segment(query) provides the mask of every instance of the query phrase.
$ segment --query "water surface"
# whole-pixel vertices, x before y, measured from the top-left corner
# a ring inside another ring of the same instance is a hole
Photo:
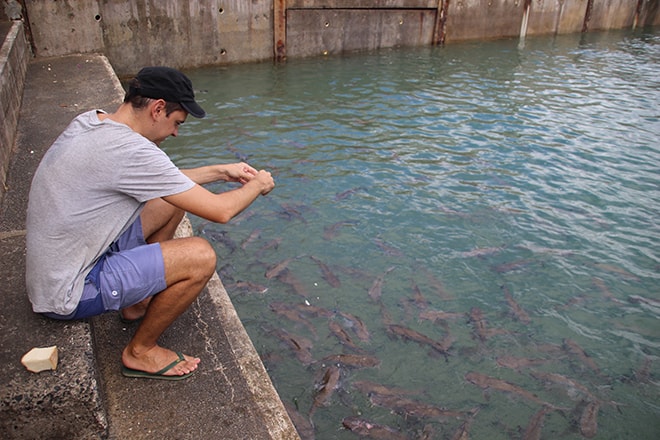
[[[189,73],[208,118],[186,121],[179,136],[163,146],[181,168],[241,160],[273,172],[277,188],[228,225],[214,225],[193,217],[196,232],[212,241],[219,255],[218,271],[284,403],[313,421],[317,439],[352,439],[358,436],[342,427],[342,418],[354,416],[394,428],[410,438],[450,438],[467,424],[474,439],[521,439],[543,407],[542,438],[582,438],[653,439],[660,433],[660,257],[657,246],[660,241],[660,34],[657,30],[554,37],[453,45],[442,48],[390,50],[336,57],[202,69]],[[378,367],[340,367],[337,388],[327,395],[317,385],[337,361],[323,358],[341,353],[378,357]],[[363,390],[366,381],[387,387],[396,398]],[[369,339],[357,332],[362,322],[369,332]],[[221,192],[227,185],[213,184],[208,189]],[[304,347],[295,351],[291,338]]]

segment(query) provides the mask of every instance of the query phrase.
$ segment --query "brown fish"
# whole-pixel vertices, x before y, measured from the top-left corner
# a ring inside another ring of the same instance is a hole
[[[502,286],[504,293],[505,298],[516,320],[520,321],[524,324],[528,324],[531,322],[531,318],[529,316],[515,300],[506,286]]]
[[[566,338],[563,341],[563,349],[570,355],[575,357],[594,372],[600,373],[600,369],[592,358],[574,341],[570,339]]]
[[[362,349],[355,344],[352,339],[340,324],[333,320],[328,323],[331,333],[339,340],[339,342],[343,345],[352,349],[356,351],[362,351]]]
[[[347,312],[339,312],[339,315],[346,321],[347,325],[356,335],[361,341],[366,342],[370,341],[370,334],[367,328],[365,323],[358,317],[354,315]]]
[[[340,370],[338,366],[332,365],[326,369],[321,384],[317,384],[317,391],[308,415],[311,420],[313,414],[318,407],[323,406],[338,387],[339,386]]]
[[[394,270],[394,265],[385,271],[384,274],[378,276],[374,281],[371,287],[368,292],[370,298],[376,303],[380,302],[382,294],[382,288],[384,280],[385,275]]]
[[[436,293],[442,300],[447,301],[454,299],[453,295],[447,291],[444,285],[432,272],[426,271],[427,278],[432,287],[435,289]]]
[[[335,354],[323,358],[322,361],[328,363],[340,364],[342,366],[350,368],[370,368],[380,366],[380,360],[373,356],[357,354]]]
[[[518,371],[524,368],[541,365],[550,362],[546,359],[539,359],[521,358],[509,356],[504,356],[496,358],[496,362],[499,366],[512,369]]]
[[[286,401],[283,401],[284,406],[299,435],[302,440],[315,440],[315,433],[314,428],[309,419],[302,414],[290,403]]]
[[[418,285],[413,281],[412,284],[413,293],[412,300],[413,302],[419,309],[424,310],[429,306],[429,303],[423,295]]]
[[[316,335],[316,328],[313,323],[304,317],[294,308],[287,304],[280,302],[273,302],[269,304],[271,310],[279,315],[284,317],[296,323],[301,324],[307,328],[315,337]]]
[[[597,423],[597,418],[600,407],[598,403],[593,401],[587,403],[583,410],[579,420],[579,428],[580,432],[583,436],[588,438],[592,438],[596,436],[598,430]]]
[[[577,391],[583,394],[584,398],[591,401],[597,401],[598,399],[583,385],[565,376],[555,373],[549,373],[536,371],[529,373],[538,380],[547,383],[551,383],[562,386],[567,389],[568,394],[572,396]]]
[[[276,276],[278,280],[292,287],[295,292],[300,296],[304,298],[309,298],[309,293],[305,285],[294,275],[287,269]]]
[[[284,272],[288,267],[291,261],[299,257],[291,257],[283,260],[271,266],[266,270],[265,275],[266,278],[271,279],[276,277]]]
[[[415,330],[396,324],[391,324],[387,326],[387,332],[395,336],[398,336],[404,339],[416,342],[421,345],[425,345],[435,350],[439,353],[446,357],[448,355],[447,351],[448,347],[446,347],[441,343]]]
[[[488,328],[487,323],[482,311],[478,307],[473,307],[470,311],[468,317],[469,321],[473,327],[473,331],[475,335],[480,341],[484,342],[492,336],[500,334],[508,334],[508,331],[501,329],[494,329]]]
[[[311,353],[311,349],[313,346],[312,342],[306,338],[294,335],[282,329],[277,329],[269,332],[277,337],[289,347],[294,353],[297,359],[304,365],[309,365],[315,362]]]
[[[442,321],[453,320],[466,317],[465,313],[451,312],[447,312],[439,310],[425,310],[419,313],[419,318],[422,319],[431,321],[435,323],[438,320]]]
[[[323,238],[326,240],[330,240],[336,237],[339,233],[340,228],[347,226],[352,226],[358,223],[354,221],[341,221],[325,227],[324,228]]]
[[[367,396],[374,394],[397,396],[408,395],[414,395],[420,393],[417,391],[412,391],[404,389],[398,388],[389,387],[373,382],[364,380],[366,381],[354,381],[351,385]]]
[[[544,423],[546,414],[550,412],[550,408],[544,406],[531,418],[522,436],[522,440],[541,440],[541,433]]]
[[[341,286],[341,283],[339,279],[331,270],[328,266],[319,259],[313,256],[309,257],[318,265],[321,270],[323,279],[332,287],[337,288]]]
[[[546,402],[529,392],[514,384],[479,373],[475,372],[469,372],[464,375],[466,380],[483,389],[491,389],[511,393],[540,404],[549,406],[554,408],[554,406]]]
[[[444,421],[464,418],[468,413],[464,411],[458,411],[448,410],[437,406],[395,395],[383,395],[375,393],[370,396],[370,402],[374,405],[390,409],[392,411],[405,417],[428,418]]]
[[[394,428],[384,425],[378,424],[356,417],[347,417],[342,420],[342,425],[347,429],[356,434],[362,438],[370,438],[382,440],[409,440],[409,437],[405,434]]]

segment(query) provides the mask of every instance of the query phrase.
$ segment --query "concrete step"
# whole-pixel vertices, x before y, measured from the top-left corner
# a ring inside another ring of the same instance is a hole
[[[200,369],[190,378],[180,382],[157,381],[125,378],[120,373],[121,351],[136,328],[120,322],[115,312],[86,321],[63,322],[46,319],[32,312],[25,289],[25,214],[31,177],[45,151],[76,114],[98,107],[112,112],[121,101],[123,90],[107,59],[98,53],[47,59],[37,58],[29,63],[15,146],[7,178],[8,189],[2,200],[0,217],[0,357],[7,371],[0,380],[0,439],[56,438],[79,439],[109,438],[114,439],[214,438],[233,439],[295,439],[299,438],[219,278],[215,275],[200,297],[161,338],[164,345],[202,358]],[[24,369],[19,360],[31,347],[57,345],[61,354],[57,370],[34,374]],[[184,221],[177,232],[182,236],[192,235],[189,223]]]

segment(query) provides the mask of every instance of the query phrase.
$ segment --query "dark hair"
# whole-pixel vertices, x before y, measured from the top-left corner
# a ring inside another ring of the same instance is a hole
[[[124,98],[124,103],[130,103],[134,109],[142,109],[147,107],[154,99],[142,96],[139,93],[139,81],[134,78],[129,83],[129,87]],[[180,110],[185,112],[185,109],[178,103],[166,101],[165,112],[168,117],[172,112]]]

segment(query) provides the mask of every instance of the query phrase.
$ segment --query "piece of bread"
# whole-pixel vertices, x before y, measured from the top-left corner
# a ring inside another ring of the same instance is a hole
[[[50,346],[52,347],[37,348],[33,348],[22,357],[21,362],[29,371],[37,373],[46,370],[55,370],[58,362],[58,353],[57,346]]]

